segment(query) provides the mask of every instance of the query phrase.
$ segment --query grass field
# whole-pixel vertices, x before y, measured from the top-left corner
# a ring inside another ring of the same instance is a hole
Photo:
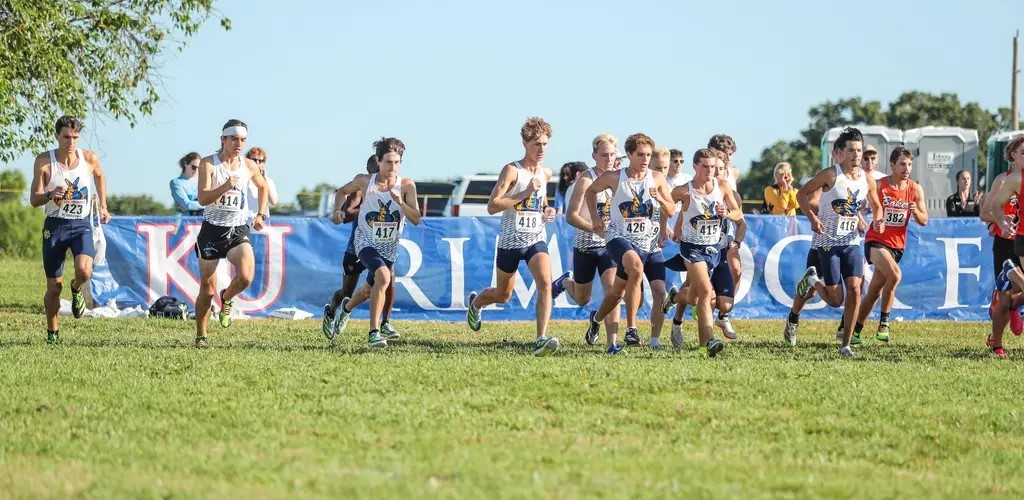
[[[627,357],[607,357],[582,342],[581,323],[555,323],[552,331],[563,338],[563,351],[550,358],[530,357],[531,324],[487,324],[476,334],[458,324],[396,322],[406,339],[384,351],[365,349],[365,323],[355,322],[334,347],[320,337],[317,322],[238,321],[228,330],[212,327],[208,351],[191,349],[193,323],[158,320],[63,320],[61,347],[46,346],[41,306],[42,274],[37,262],[0,262],[0,379],[0,497],[367,497],[455,496],[460,497],[929,497],[1024,496],[1021,384],[1024,377],[1020,339],[1007,338],[1010,360],[990,360],[984,347],[984,323],[896,323],[891,346],[867,340],[857,361],[838,358],[831,324],[804,321],[797,349],[781,347],[781,321],[735,321],[742,336],[717,359],[700,358],[693,347],[684,351],[633,350]]]

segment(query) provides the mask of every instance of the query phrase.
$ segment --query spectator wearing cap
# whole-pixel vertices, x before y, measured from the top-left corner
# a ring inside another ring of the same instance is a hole
[[[267,156],[264,149],[257,147],[253,147],[246,153],[246,157],[256,163],[266,182],[269,194],[268,199],[268,210],[278,203],[278,195],[275,182],[266,174],[266,168]],[[247,198],[247,206],[250,207],[250,216],[255,217],[258,205],[258,191],[254,183],[250,183]]]
[[[191,152],[182,157],[178,162],[181,172],[180,176],[170,180],[170,188],[175,210],[183,215],[201,215],[204,207],[198,203],[198,188],[196,180],[201,157],[197,152]]]
[[[862,161],[862,169],[871,176],[873,180],[877,181],[888,176],[877,169],[878,161],[878,150],[873,146],[869,144],[865,146]]]
[[[790,164],[786,162],[779,162],[774,168],[775,185],[764,187],[764,200],[766,212],[773,215],[796,215],[796,210],[798,207],[796,196],[797,191],[793,185],[792,169]]]
[[[971,183],[971,173],[965,170],[960,170],[956,175],[958,190],[946,199],[946,211],[948,217],[978,217],[980,212],[982,192],[976,191],[972,197],[970,193]]]

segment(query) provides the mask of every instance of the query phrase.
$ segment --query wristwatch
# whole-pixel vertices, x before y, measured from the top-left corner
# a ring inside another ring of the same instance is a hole
[[[269,215],[261,213],[257,213],[256,216],[262,217],[264,220],[268,220],[269,219]]]

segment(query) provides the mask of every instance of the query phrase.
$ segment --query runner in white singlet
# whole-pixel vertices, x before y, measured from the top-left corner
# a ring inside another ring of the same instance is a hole
[[[75,276],[70,283],[73,316],[80,319],[85,311],[85,297],[81,289],[91,277],[95,252],[90,216],[95,208],[101,223],[107,224],[110,218],[106,204],[106,181],[96,153],[77,148],[82,125],[78,119],[70,116],[63,116],[56,121],[54,131],[58,144],[57,149],[40,154],[35,158],[29,203],[34,207],[43,206],[46,217],[43,228],[43,265],[46,278],[46,291],[44,297],[44,309],[47,325],[47,343],[60,344],[58,316],[62,289],[63,267],[69,249],[74,257]]]
[[[523,159],[504,165],[488,201],[488,211],[491,215],[502,213],[495,260],[496,270],[496,285],[479,292],[471,292],[467,300],[467,322],[472,330],[477,331],[481,328],[481,310],[489,305],[507,303],[513,292],[514,278],[521,261],[527,264],[536,286],[536,319],[537,329],[533,352],[535,356],[545,356],[556,351],[561,346],[558,339],[547,335],[552,305],[552,282],[547,243],[546,223],[554,220],[555,210],[546,204],[546,188],[551,175],[551,170],[541,164],[552,132],[550,125],[541,118],[534,117],[527,120],[520,131],[525,152]]]
[[[233,298],[242,292],[252,283],[255,261],[249,237],[249,223],[250,209],[245,198],[251,182],[258,191],[258,205],[251,227],[258,231],[263,227],[268,217],[267,212],[268,195],[266,184],[257,164],[241,156],[247,137],[247,125],[239,120],[231,119],[221,128],[221,150],[201,160],[198,177],[199,189],[198,201],[204,208],[204,220],[196,241],[196,252],[199,257],[200,291],[195,300],[196,310],[196,329],[195,346],[202,349],[207,346],[207,326],[213,297],[217,290],[216,270],[221,260],[226,258],[235,268],[236,272],[229,285],[218,293],[221,303],[218,317],[221,327],[230,327]]]

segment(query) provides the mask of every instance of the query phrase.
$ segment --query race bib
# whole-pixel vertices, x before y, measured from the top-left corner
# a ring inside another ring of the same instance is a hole
[[[632,236],[647,236],[650,231],[651,223],[650,219],[644,218],[626,218],[624,221],[626,234]]]
[[[59,211],[61,218],[72,219],[82,219],[87,215],[85,211],[86,201],[88,200],[80,199],[74,199],[72,200],[64,200]]]
[[[843,216],[839,216],[836,227],[836,234],[839,236],[846,236],[856,231],[857,229],[858,217]]]
[[[711,238],[719,237],[721,229],[722,223],[720,220],[715,219],[715,220],[698,220],[696,229],[701,236]]]
[[[373,243],[391,243],[397,240],[399,235],[398,228],[399,222],[376,222],[376,221],[371,224],[371,232]]]
[[[538,212],[528,211],[516,211],[515,221],[516,231],[522,233],[537,233],[542,227],[542,214]]]
[[[243,193],[239,191],[232,190],[222,195],[218,201],[218,207],[223,210],[230,211],[237,211],[241,210]]]
[[[883,219],[885,226],[894,227],[901,227],[906,225],[908,212],[906,209],[898,209],[889,207],[885,207]]]

